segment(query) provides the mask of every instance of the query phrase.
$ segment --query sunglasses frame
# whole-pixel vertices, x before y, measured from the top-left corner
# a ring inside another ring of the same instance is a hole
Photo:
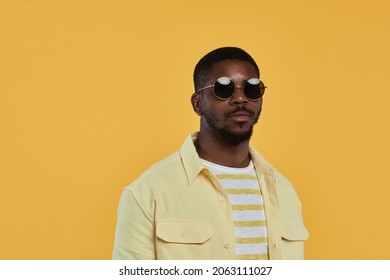
[[[244,93],[247,99],[252,101],[256,101],[262,98],[265,92],[266,87],[267,88],[261,80],[257,78],[252,78],[245,81],[243,85],[237,87],[233,80],[227,77],[219,77],[214,83],[214,84],[206,86],[197,90],[196,93],[198,93],[203,90],[210,88],[213,88],[213,92],[216,98],[220,100],[227,100],[233,97],[236,91],[236,89],[240,89],[240,88],[244,90]],[[216,83],[222,84],[218,81],[222,78],[225,78],[230,80],[231,84],[232,82],[234,86],[234,90],[232,94],[232,95],[226,98],[219,97],[214,90]],[[249,98],[245,92],[245,86],[248,82],[248,81],[252,79],[256,79],[259,80],[259,86],[261,91],[262,89],[261,95],[260,97],[255,99],[251,98]]]

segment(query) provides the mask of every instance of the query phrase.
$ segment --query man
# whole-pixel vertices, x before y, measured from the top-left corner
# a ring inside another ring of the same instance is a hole
[[[249,144],[254,125],[260,116],[265,86],[260,80],[259,68],[251,56],[243,50],[235,47],[225,47],[213,51],[204,56],[195,67],[194,76],[195,92],[190,99],[194,110],[200,117],[200,129],[198,133],[192,133],[186,140],[180,150],[150,168],[124,190],[119,204],[117,225],[113,255],[115,259],[303,259],[303,241],[309,237],[303,222],[300,202],[292,185]]]

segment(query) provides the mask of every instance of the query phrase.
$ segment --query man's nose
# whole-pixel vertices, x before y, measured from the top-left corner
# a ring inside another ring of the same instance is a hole
[[[247,103],[248,101],[248,100],[244,92],[244,88],[240,86],[235,88],[235,91],[233,95],[230,100],[231,103],[234,104],[238,104]]]

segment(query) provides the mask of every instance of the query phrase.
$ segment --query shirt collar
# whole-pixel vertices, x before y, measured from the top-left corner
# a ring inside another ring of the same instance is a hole
[[[198,132],[193,132],[188,136],[179,150],[182,160],[187,177],[189,187],[191,185],[192,185],[196,178],[202,170],[207,168],[202,164],[196,149],[194,143],[198,136]],[[262,173],[266,175],[273,175],[276,169],[266,161],[257,151],[253,146],[249,145],[249,152],[254,164],[256,171]]]
[[[275,167],[274,167],[266,161],[262,155],[251,145],[249,145],[249,151],[251,158],[253,161],[256,171],[262,173],[266,175],[273,175],[275,172]]]
[[[205,167],[201,162],[198,154],[195,147],[194,142],[197,138],[198,134],[198,132],[193,132],[188,136],[183,144],[180,149],[180,153],[184,167],[185,170],[187,175],[188,183],[189,186],[193,183],[198,175]]]

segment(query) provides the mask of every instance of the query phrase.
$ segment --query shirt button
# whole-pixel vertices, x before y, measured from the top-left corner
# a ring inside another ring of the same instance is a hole
[[[275,204],[275,199],[273,198],[271,198],[271,204]]]
[[[227,244],[224,244],[224,248],[227,249],[229,249],[230,246],[229,243],[225,243]]]
[[[272,246],[273,248],[277,248],[277,244],[275,243],[273,243]]]
[[[219,202],[221,203],[225,203],[225,199],[224,198],[220,198]]]
[[[186,235],[184,231],[180,233],[182,234],[180,236],[183,238],[185,238],[185,234]]]

